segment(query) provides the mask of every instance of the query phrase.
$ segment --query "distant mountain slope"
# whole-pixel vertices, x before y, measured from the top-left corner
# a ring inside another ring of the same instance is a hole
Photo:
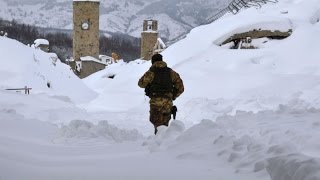
[[[193,0],[189,1],[181,0],[138,0],[134,1],[126,0],[102,0],[101,2],[100,15],[100,26],[101,30],[105,30],[111,32],[117,32],[124,33],[135,36],[140,36],[143,20],[150,18],[159,20],[159,29],[161,36],[167,39],[172,39],[199,25],[216,12],[227,5],[232,0]],[[37,25],[43,27],[70,29],[72,28],[72,1],[66,0],[31,0],[27,1],[23,0],[0,0],[0,18],[8,20],[16,19],[19,22]]]

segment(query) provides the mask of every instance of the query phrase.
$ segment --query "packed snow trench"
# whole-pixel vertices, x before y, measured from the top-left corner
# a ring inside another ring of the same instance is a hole
[[[174,44],[162,53],[167,64],[179,73],[184,82],[185,92],[174,103],[178,108],[177,119],[171,121],[169,127],[159,127],[158,135],[153,135],[153,127],[149,120],[149,99],[137,85],[138,80],[150,66],[150,61],[136,60],[129,63],[120,62],[109,66],[105,69],[82,80],[76,77],[67,65],[53,59],[54,55],[24,45],[14,40],[0,36],[0,180],[55,180],[86,179],[94,180],[159,179],[210,180],[214,179],[235,180],[320,180],[320,174],[320,50],[320,0],[280,0],[275,4],[267,4],[258,9],[252,8],[242,10],[238,15],[228,15],[210,24],[193,29],[186,38]],[[234,34],[247,32],[258,28],[273,31],[291,31],[290,37],[282,39],[263,38],[252,40],[256,49],[229,49],[228,45],[219,45]],[[32,88],[29,95],[19,92],[4,90],[12,88],[22,88],[26,86]]]

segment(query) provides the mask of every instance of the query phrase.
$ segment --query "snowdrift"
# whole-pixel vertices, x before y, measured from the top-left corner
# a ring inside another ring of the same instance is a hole
[[[1,89],[14,88],[23,88],[26,86],[32,88],[31,93],[34,94],[45,93],[51,95],[68,97],[71,100],[78,103],[83,103],[89,101],[97,95],[93,91],[83,84],[80,79],[76,77],[70,69],[70,67],[60,62],[60,60],[54,62],[52,58],[55,58],[53,54],[46,53],[38,49],[34,49],[16,41],[5,37],[0,37],[0,54],[1,58],[0,77],[0,85]]]
[[[318,158],[310,157],[316,154],[319,145],[315,137],[319,137],[319,124],[320,110],[310,109],[303,110],[299,109],[291,108],[291,106],[281,106],[278,111],[262,111],[256,114],[251,112],[242,112],[238,111],[234,116],[223,116],[218,118],[216,122],[209,120],[203,120],[198,124],[184,131],[184,126],[182,122],[174,121],[169,128],[162,127],[157,136],[148,138],[143,144],[153,153],[166,150],[170,152],[172,156],[180,160],[208,160],[215,161],[216,157],[229,163],[235,168],[234,172],[240,176],[247,173],[264,174],[268,174],[272,180],[306,180],[319,179],[319,170],[320,162]]]
[[[320,175],[319,168],[320,170],[320,159],[311,158],[303,155],[297,154],[293,154],[289,155],[280,157],[276,157],[269,160],[268,171],[272,180],[285,180],[289,179],[298,180],[315,180],[319,179]]]

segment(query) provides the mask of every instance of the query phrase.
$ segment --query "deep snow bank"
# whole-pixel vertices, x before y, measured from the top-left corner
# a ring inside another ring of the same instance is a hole
[[[119,62],[106,67],[106,69],[96,73],[84,79],[83,80],[86,85],[93,89],[99,94],[98,97],[86,105],[87,109],[94,111],[102,110],[117,111],[128,111],[128,109],[135,108],[141,105],[141,102],[145,101],[144,91],[137,85],[140,74],[142,76],[144,72],[148,67],[151,63],[147,61],[136,60],[129,63]],[[110,76],[114,76],[114,78],[110,78]]]
[[[136,130],[126,130],[120,129],[115,126],[108,123],[108,121],[100,121],[96,125],[90,122],[83,120],[73,120],[68,125],[64,125],[59,129],[57,137],[54,142],[67,143],[74,143],[93,140],[100,139],[105,143],[114,143],[114,142],[118,143],[126,141],[136,141],[144,137]]]
[[[185,93],[175,102],[180,109],[178,117],[189,125],[193,123],[195,119],[190,117],[197,117],[200,113],[204,113],[206,118],[217,117],[226,113],[233,114],[238,110],[257,112],[261,110],[276,109],[279,104],[285,104],[297,98],[304,100],[309,106],[320,107],[320,97],[316,94],[320,89],[320,74],[319,47],[320,35],[320,25],[317,21],[319,14],[320,4],[317,0],[303,1],[293,1],[281,1],[275,4],[271,3],[264,6],[260,9],[251,8],[245,10],[234,16],[227,16],[211,24],[198,27],[192,30],[186,38],[171,46],[162,53],[166,62],[181,75],[185,85]],[[87,108],[94,111],[100,110],[125,111],[132,109],[143,111],[147,110],[148,99],[144,95],[144,91],[137,86],[137,81],[149,67],[151,63],[139,60],[126,64],[121,63],[109,66],[105,70],[93,75],[84,81],[90,87],[97,90],[100,96],[90,103]],[[289,38],[282,40],[267,40],[265,44],[262,40],[257,45],[262,49],[244,50],[232,50],[217,46],[217,42],[220,42],[234,33],[239,33],[255,28],[263,28],[271,30],[284,30],[292,29],[293,33]],[[111,74],[116,74],[114,79],[107,78]],[[207,111],[201,111],[204,107]],[[214,112],[213,116],[210,112]]]
[[[269,173],[272,180],[318,180],[320,177],[320,159],[317,159],[309,157],[299,154],[293,154],[289,155],[271,158],[268,162],[269,163],[267,167],[267,169]]]
[[[310,154],[319,157],[318,149],[320,145],[317,139],[320,136],[319,125],[320,110],[312,108],[300,108],[293,105],[280,105],[277,111],[262,111],[258,113],[246,112],[239,111],[233,116],[226,115],[218,118],[216,122],[209,120],[203,120],[198,124],[184,131],[184,126],[182,122],[174,120],[169,128],[162,127],[160,133],[154,137],[150,137],[142,144],[149,148],[150,152],[154,152],[168,150],[176,159],[202,160],[206,159],[213,160],[217,157],[222,160],[231,164],[234,168],[236,173],[244,174],[249,173],[269,175],[274,180],[314,180],[320,178],[319,169],[320,161],[313,157],[307,157],[302,154]]]
[[[56,95],[69,97],[73,101],[79,103],[87,102],[95,97],[97,95],[85,85],[82,82],[70,69],[70,67],[60,62],[59,60],[53,64],[52,54],[44,52],[38,49],[34,49],[23,44],[15,40],[3,37],[0,37],[0,78],[0,89],[13,88],[23,88],[27,86],[32,88],[31,93],[45,93],[51,95]],[[50,89],[48,86],[49,83]]]
[[[0,109],[11,109],[29,119],[36,119],[49,122],[58,124],[63,123],[67,123],[72,120],[84,118],[88,118],[91,116],[87,112],[82,109],[77,107],[68,97],[64,96],[51,96],[44,93],[38,94],[34,94],[31,92],[30,96],[23,93],[18,93],[10,91],[6,91],[0,90]]]
[[[135,129],[130,130],[126,129],[121,129],[105,120],[94,123],[84,120],[71,120],[73,119],[82,117],[72,114],[82,112],[75,107],[67,107],[65,104],[53,99],[46,97],[37,97],[38,95],[31,98],[37,101],[27,105],[22,103],[13,105],[5,104],[0,100],[0,125],[2,129],[0,133],[0,141],[6,139],[25,141],[35,140],[38,142],[46,144],[51,144],[51,142],[62,144],[74,144],[86,142],[87,144],[90,142],[98,142],[103,144],[112,143],[119,143],[127,141],[136,141],[141,139],[144,137]],[[52,106],[61,107],[56,111],[60,111],[64,108],[70,108],[66,111],[63,111],[62,114],[58,114],[53,108],[52,112],[57,119],[46,119],[47,111],[52,110],[48,107],[42,107],[41,104],[45,104],[47,103]],[[8,93],[5,95],[10,97],[12,102],[21,100],[26,101],[30,101],[30,99],[26,99],[27,96],[21,96]],[[81,116],[89,118],[89,114],[82,113]],[[35,111],[35,107],[41,107],[39,110]],[[66,117],[62,117],[64,113]],[[2,94],[0,90],[0,95]]]

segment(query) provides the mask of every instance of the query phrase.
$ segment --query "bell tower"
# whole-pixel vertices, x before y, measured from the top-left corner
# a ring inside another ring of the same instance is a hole
[[[155,20],[144,20],[143,27],[143,31],[141,34],[141,59],[148,60],[150,60],[153,55],[153,51],[154,47],[157,42],[158,36],[158,22]]]
[[[80,61],[80,58],[89,56],[93,57],[97,59],[99,58],[99,10],[100,0],[73,0],[73,55],[75,62]]]

